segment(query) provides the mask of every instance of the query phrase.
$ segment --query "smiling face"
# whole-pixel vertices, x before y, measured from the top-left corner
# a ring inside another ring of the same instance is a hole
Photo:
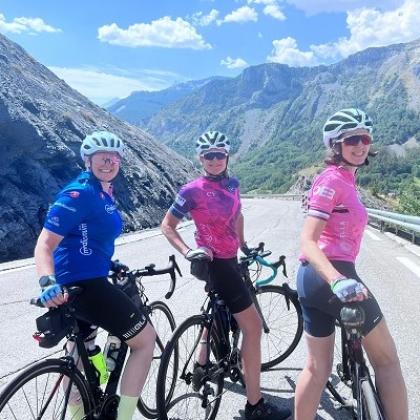
[[[211,149],[211,151],[204,153],[199,156],[200,161],[206,173],[216,176],[222,174],[226,170],[227,164],[227,159],[228,155],[224,149]]]
[[[117,175],[119,171],[121,159],[118,153],[112,152],[95,152],[87,161],[87,168],[91,170],[91,171],[100,182],[111,182]]]
[[[363,129],[359,129],[346,133],[339,141],[341,145],[341,153],[343,158],[348,162],[353,165],[358,166],[363,165],[368,155],[370,149],[371,139],[369,132]]]

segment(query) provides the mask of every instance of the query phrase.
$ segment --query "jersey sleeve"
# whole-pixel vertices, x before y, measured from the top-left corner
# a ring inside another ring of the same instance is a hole
[[[333,210],[339,202],[340,188],[339,181],[330,176],[322,176],[322,173],[315,181],[310,193],[308,201],[308,215],[324,220],[328,220]]]
[[[179,192],[169,210],[177,219],[182,219],[196,206],[192,197],[192,192],[190,189],[183,187]]]
[[[66,236],[73,228],[81,223],[85,218],[89,211],[89,192],[86,190],[70,190],[59,193],[56,200],[50,208],[47,214],[44,226],[47,230],[62,236]]]

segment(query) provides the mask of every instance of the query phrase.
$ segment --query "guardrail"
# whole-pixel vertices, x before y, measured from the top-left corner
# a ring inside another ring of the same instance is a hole
[[[411,237],[411,241],[416,244],[416,238],[420,236],[420,217],[415,216],[411,216],[398,213],[391,212],[368,208],[369,219],[374,221],[378,226],[381,231],[387,230],[390,227],[392,227],[397,235],[402,232],[408,233]]]
[[[272,198],[276,199],[293,200],[300,200],[302,199],[302,195],[301,193],[299,194],[241,194],[241,198],[252,198],[263,199]]]

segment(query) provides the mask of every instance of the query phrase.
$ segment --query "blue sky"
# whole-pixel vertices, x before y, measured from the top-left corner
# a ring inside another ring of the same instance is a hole
[[[35,58],[48,67],[69,84],[98,104],[102,104],[116,97],[125,97],[135,90],[156,90],[165,88],[175,83],[217,75],[236,76],[247,66],[270,62],[284,63],[293,66],[311,66],[335,62],[370,46],[380,46],[420,39],[420,1],[416,0],[216,0],[101,0],[74,0],[70,2],[46,0],[0,0],[0,32],[21,45]]]

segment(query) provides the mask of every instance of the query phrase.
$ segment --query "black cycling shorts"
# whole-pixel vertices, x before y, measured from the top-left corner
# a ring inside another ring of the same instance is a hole
[[[225,302],[232,314],[238,313],[250,307],[253,303],[249,291],[241,277],[240,270],[237,258],[224,259],[214,258],[209,264],[209,270],[210,280],[215,290]]]
[[[84,291],[71,303],[75,310],[76,317],[79,321],[80,330],[87,335],[92,333],[91,324],[98,326],[125,341],[134,337],[142,331],[147,324],[147,320],[141,308],[135,305],[133,301],[122,291],[108,281],[108,279],[103,277],[80,281],[66,285],[65,287],[80,286]]]
[[[339,319],[340,313],[343,303],[338,300],[329,301],[334,295],[329,284],[323,279],[309,263],[304,263],[298,268],[297,279],[297,289],[302,309],[304,321],[304,328],[307,333],[315,337],[325,337],[331,335],[335,329],[335,320]],[[369,299],[357,303],[362,307],[365,312],[366,319],[362,331],[363,335],[367,335],[380,321],[383,317],[383,315],[377,301],[369,290]],[[348,278],[352,278],[361,282],[366,286],[356,273],[354,264],[350,262],[340,261],[330,261],[337,271]]]

